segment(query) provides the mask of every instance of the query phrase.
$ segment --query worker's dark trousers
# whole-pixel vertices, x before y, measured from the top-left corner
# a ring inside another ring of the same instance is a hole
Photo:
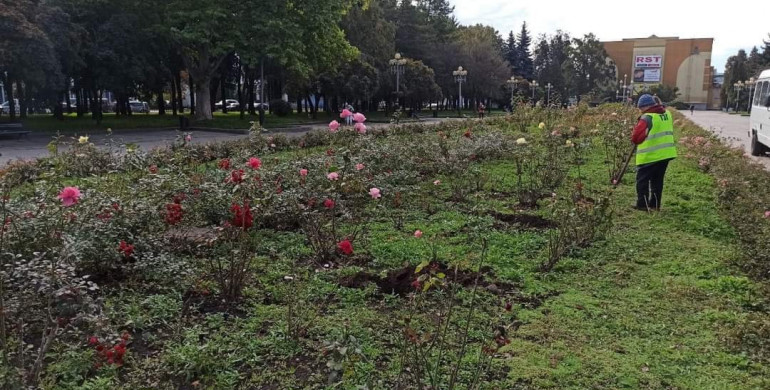
[[[637,167],[636,185],[637,195],[637,202],[636,207],[643,210],[652,209],[659,209],[662,202],[662,195],[664,183],[664,178],[670,159],[643,165]]]

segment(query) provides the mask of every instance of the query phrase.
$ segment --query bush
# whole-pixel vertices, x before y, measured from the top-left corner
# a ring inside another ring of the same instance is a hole
[[[280,117],[284,117],[289,115],[292,111],[291,105],[288,102],[278,99],[269,102],[272,112],[276,115]]]

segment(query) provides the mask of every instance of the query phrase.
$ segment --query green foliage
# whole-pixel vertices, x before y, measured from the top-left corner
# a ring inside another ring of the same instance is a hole
[[[280,117],[285,117],[289,115],[292,111],[291,105],[287,102],[281,99],[277,99],[270,102],[270,108],[274,114]]]

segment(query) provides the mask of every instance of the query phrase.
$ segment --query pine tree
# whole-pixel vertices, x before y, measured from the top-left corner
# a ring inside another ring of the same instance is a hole
[[[516,75],[518,71],[516,68],[518,64],[518,49],[516,43],[516,39],[513,31],[510,31],[507,41],[505,45],[504,52],[505,58],[513,69]]]
[[[526,79],[531,80],[534,72],[533,65],[533,60],[530,51],[531,38],[525,21],[518,36],[517,51],[517,66],[515,66],[519,74]]]

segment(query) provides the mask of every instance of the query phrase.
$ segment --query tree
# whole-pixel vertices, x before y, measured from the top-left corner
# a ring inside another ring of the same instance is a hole
[[[737,92],[734,84],[738,82],[747,80],[749,76],[749,69],[748,58],[745,50],[741,49],[737,54],[728,58],[725,69],[724,82],[720,94],[723,105],[728,108],[728,99],[730,103],[730,107],[736,107]],[[744,92],[741,100],[745,106],[746,93]],[[737,107],[741,107],[741,102],[737,102]]]
[[[412,109],[419,110],[425,102],[436,101],[442,98],[441,88],[436,84],[434,71],[430,68],[420,61],[408,59],[405,68],[403,79],[403,98]]]
[[[505,85],[505,81],[510,76],[511,71],[507,63],[503,58],[499,49],[498,34],[491,26],[476,25],[468,27],[461,27],[456,34],[456,39],[459,49],[459,55],[465,68],[469,71],[467,86],[468,96],[477,100],[497,99],[501,97],[502,91],[500,87]]]
[[[532,80],[534,76],[534,63],[530,52],[531,38],[525,21],[518,36],[517,53],[517,63],[514,68],[520,76],[528,80]]]
[[[574,65],[570,60],[571,52],[571,40],[568,34],[558,31],[548,39],[544,34],[539,40],[535,52],[535,71],[536,77],[541,88],[545,88],[549,83],[552,85],[551,95],[558,93],[563,96],[568,96],[573,79],[567,77],[573,75],[577,72]]]
[[[601,42],[592,34],[587,34],[582,39],[576,38],[572,40],[568,70],[567,83],[570,87],[570,94],[579,96],[591,93],[596,89],[598,84],[605,85],[608,80],[614,82],[616,80],[615,67],[613,63],[606,60],[609,58]]]
[[[662,84],[657,85],[653,85],[649,90],[649,94],[656,95],[665,103],[669,103],[675,101],[680,95],[678,87],[674,86],[670,86]]]
[[[196,85],[195,96],[196,100],[195,115],[195,120],[208,120],[212,119],[210,84],[212,78],[228,54],[234,51],[236,42],[242,40],[242,29],[238,27],[243,24],[239,11],[253,3],[230,0],[225,0],[213,2],[204,0],[173,0],[167,2],[165,8],[166,19],[164,24],[169,27],[169,32],[180,49],[183,60],[190,75],[194,78]]]
[[[513,32],[514,31],[510,31],[504,48],[504,55],[506,60],[516,74],[519,60],[518,59],[518,49],[515,36]]]

